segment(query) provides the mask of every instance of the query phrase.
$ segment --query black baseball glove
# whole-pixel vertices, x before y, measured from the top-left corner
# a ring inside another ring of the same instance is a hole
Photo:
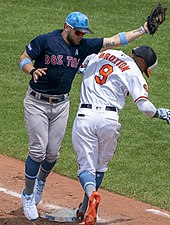
[[[162,4],[158,4],[157,6],[153,8],[150,14],[147,19],[148,24],[147,22],[149,32],[150,34],[154,34],[157,30],[160,24],[163,23],[164,19],[165,20],[167,8],[166,8],[162,6],[160,5]]]

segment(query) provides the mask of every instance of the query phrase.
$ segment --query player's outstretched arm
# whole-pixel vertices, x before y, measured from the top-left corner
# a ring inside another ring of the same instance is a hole
[[[144,34],[150,33],[148,34],[152,35],[157,31],[159,26],[164,22],[166,15],[167,8],[164,7],[159,4],[158,5],[154,7],[151,11],[150,15],[147,17],[146,21],[143,26],[142,26],[138,29],[127,32],[122,32],[115,35],[109,38],[104,38],[103,43],[103,48],[100,50],[103,51],[109,48],[113,48],[117,46],[123,45],[127,45],[128,43]]]
[[[146,25],[146,31],[144,30],[144,26],[132,31],[126,32],[122,32],[115,35],[109,38],[104,38],[103,41],[103,46],[101,50],[102,51],[106,50],[107,49],[112,48],[123,45],[126,45],[133,40],[136,39],[144,34],[148,32],[147,27]]]

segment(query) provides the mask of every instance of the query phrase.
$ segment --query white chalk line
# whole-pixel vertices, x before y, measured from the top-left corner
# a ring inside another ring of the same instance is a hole
[[[170,219],[170,213],[163,212],[159,210],[151,209],[147,209],[146,211],[160,216],[165,217]]]
[[[10,195],[14,197],[21,198],[21,194],[19,194],[10,190],[4,188],[0,188],[0,192],[2,192],[6,194]],[[41,207],[49,209],[61,209],[62,207],[56,205],[46,204],[42,204],[42,202],[40,202]]]
[[[163,212],[159,210],[151,209],[146,209],[147,212],[158,215],[159,216],[165,217],[170,219],[170,213]],[[15,192],[4,188],[0,188],[0,192],[2,192],[6,194],[10,195],[14,197],[21,198],[21,194],[19,194]],[[57,205],[47,204],[43,204],[45,203],[40,202],[41,207],[45,209],[60,209],[64,208]],[[104,222],[105,221],[106,223],[106,220],[99,218],[99,220]]]

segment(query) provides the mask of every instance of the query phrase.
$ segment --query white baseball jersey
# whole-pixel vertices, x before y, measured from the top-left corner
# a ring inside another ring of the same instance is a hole
[[[121,51],[113,50],[108,50],[98,54],[94,54],[86,58],[83,64],[86,69],[86,71],[84,75],[82,84],[81,88],[80,101],[82,103],[88,103],[97,105],[101,105],[116,106],[120,111],[124,106],[126,97],[130,94],[135,102],[136,102],[140,99],[144,98],[148,98],[147,84],[141,72],[136,64],[132,58],[125,54]]]
[[[78,175],[84,171],[89,171],[95,175],[96,172],[105,172],[108,168],[108,163],[111,159],[116,149],[118,140],[120,133],[120,126],[118,112],[120,110],[124,107],[126,97],[130,94],[136,103],[140,99],[144,99],[148,98],[147,85],[145,80],[141,72],[132,58],[128,56],[121,51],[113,50],[108,50],[96,55],[94,54],[86,58],[82,65],[86,68],[81,87],[80,100],[80,104],[77,115],[74,121],[72,133],[72,141],[77,157],[77,161],[79,165]],[[111,107],[118,110],[107,110]]]

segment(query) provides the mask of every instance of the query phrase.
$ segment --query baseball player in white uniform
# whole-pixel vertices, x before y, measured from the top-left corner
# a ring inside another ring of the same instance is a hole
[[[147,116],[160,118],[166,120],[170,125],[170,110],[162,108],[156,109],[154,105],[148,100],[148,87],[142,73],[145,73],[149,78],[150,72],[157,64],[157,57],[153,49],[148,46],[141,46],[132,50],[132,54],[129,56],[120,51],[114,50],[107,50],[98,54],[93,54],[85,59],[82,70],[85,70],[85,72],[81,86],[80,103],[76,118],[75,117],[72,133],[72,140],[75,151],[77,155],[77,161],[79,166],[78,175],[81,184],[85,192],[84,200],[80,205],[77,211],[77,215],[79,222],[85,222],[85,225],[91,225],[95,224],[98,205],[100,202],[100,195],[97,191],[101,184],[104,176],[104,172],[108,170],[108,164],[115,152],[117,146],[117,142],[120,134],[119,111],[123,109],[127,96],[130,95],[141,112],[142,112]]]

